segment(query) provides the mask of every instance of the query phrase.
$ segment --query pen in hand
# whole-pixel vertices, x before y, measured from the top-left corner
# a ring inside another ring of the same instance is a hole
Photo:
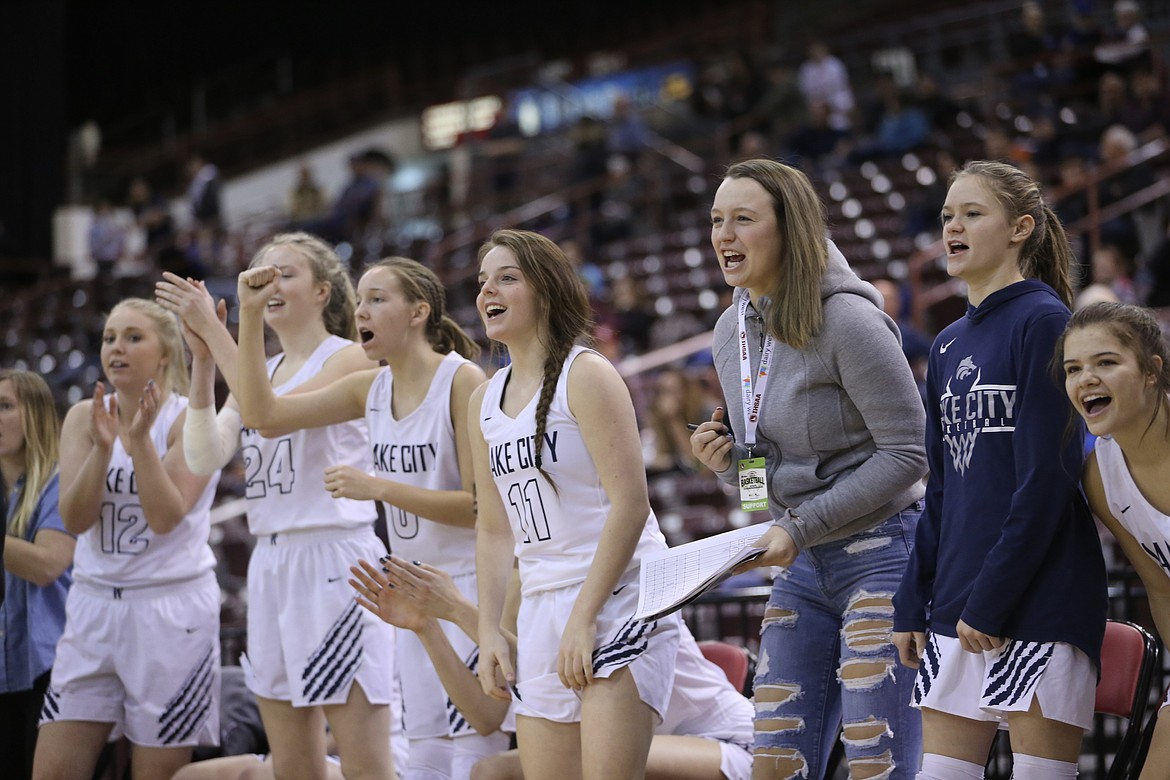
[[[691,431],[696,431],[700,424],[691,423],[687,423],[687,429]],[[731,438],[732,441],[736,441],[733,432],[728,426],[726,435]]]

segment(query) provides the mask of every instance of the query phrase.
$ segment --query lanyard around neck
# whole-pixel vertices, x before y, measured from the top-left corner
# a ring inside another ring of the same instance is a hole
[[[755,443],[761,403],[768,379],[768,370],[774,346],[774,340],[770,334],[766,334],[763,341],[758,369],[753,373],[750,363],[746,317],[747,308],[750,303],[750,297],[746,291],[740,301],[738,315],[741,374],[745,432],[744,444],[748,449],[750,458]]]

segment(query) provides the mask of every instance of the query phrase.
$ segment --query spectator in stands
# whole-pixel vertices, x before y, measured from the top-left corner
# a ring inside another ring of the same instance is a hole
[[[1161,240],[1150,254],[1146,264],[1147,271],[1149,278],[1149,289],[1144,303],[1148,306],[1157,308],[1170,307],[1170,223],[1168,223],[1166,231]]]
[[[908,564],[894,599],[895,640],[903,664],[919,670],[913,701],[922,713],[924,755],[919,778],[981,777],[997,728],[1006,722],[1012,738],[1014,775],[1031,778],[1075,777],[1084,730],[1092,727],[1094,698],[1106,609],[1105,569],[1096,530],[1077,487],[1083,437],[1070,434],[1063,392],[1048,370],[1055,345],[1069,317],[1071,248],[1055,215],[1043,201],[1039,185],[1014,166],[998,162],[970,161],[953,179],[941,212],[948,274],[967,283],[969,312],[936,337],[929,364],[927,445],[931,468],[925,507]],[[996,387],[999,401],[991,405],[988,387]]]
[[[919,74],[912,91],[908,99],[925,114],[928,125],[932,131],[946,134],[955,131],[958,115],[966,109],[960,102],[941,89],[936,77],[924,72]]]
[[[735,304],[724,312],[715,328],[713,353],[730,414],[718,409],[690,437],[694,455],[725,482],[739,485],[753,476],[765,482],[771,525],[757,543],[768,550],[750,566],[783,566],[787,573],[775,578],[764,622],[755,690],[756,707],[755,772],[757,777],[821,777],[840,728],[852,776],[910,777],[920,754],[919,719],[909,705],[913,675],[900,667],[889,639],[891,598],[905,567],[910,539],[919,514],[926,466],[922,436],[925,414],[909,368],[899,348],[896,325],[881,311],[878,291],[858,278],[826,235],[824,210],[809,179],[797,169],[765,159],[731,165],[716,194],[711,211],[711,241],[726,282],[735,288]]]
[[[110,201],[106,198],[101,198],[95,204],[91,223],[88,234],[89,253],[96,266],[95,286],[97,293],[99,307],[106,307],[114,302],[113,284],[115,267],[124,255],[127,235],[127,226],[115,211]]]
[[[1021,5],[1019,26],[1009,32],[1006,42],[1009,60],[1004,66],[1010,79],[1013,98],[1020,103],[1024,110],[1030,112],[1043,106],[1038,102],[1049,96],[1056,80],[1053,63],[1060,45],[1059,37],[1049,26],[1042,5],[1034,0],[1029,0]]]
[[[748,130],[738,135],[735,144],[735,150],[733,154],[733,161],[752,159],[760,157],[768,157],[772,155],[772,150],[766,135],[758,130]]]
[[[569,133],[574,145],[574,157],[570,177],[571,184],[580,185],[591,182],[596,184],[607,175],[608,154],[605,123],[591,115],[584,115],[575,123]],[[587,198],[588,207],[594,219],[598,213],[602,202],[602,189],[599,185]],[[574,202],[573,209],[578,208]]]
[[[221,270],[219,260],[226,233],[222,209],[221,181],[218,167],[208,162],[198,153],[188,159],[186,171],[189,179],[187,198],[192,224],[192,232],[188,238],[187,253],[189,261],[206,271]]]
[[[604,188],[601,194],[601,202],[592,225],[591,237],[593,245],[600,245],[629,238],[634,235],[636,218],[643,218],[646,183],[630,158],[622,154],[611,154],[607,161],[607,175]]]
[[[1120,112],[1121,123],[1138,136],[1140,142],[1145,143],[1167,134],[1170,130],[1170,96],[1158,74],[1150,68],[1137,68],[1131,73],[1129,83],[1129,97]]]
[[[1081,309],[1091,297],[1124,303],[1138,303],[1138,293],[1134,283],[1134,276],[1137,269],[1134,258],[1115,243],[1103,243],[1093,251],[1092,270],[1093,274],[1086,286],[1076,298],[1075,309]],[[1101,291],[1106,291],[1108,296],[1101,298]]]
[[[791,163],[799,167],[811,176],[818,176],[827,169],[831,170],[839,168],[844,159],[847,139],[851,136],[847,131],[835,128],[830,124],[830,108],[826,103],[818,102],[807,105],[807,121],[799,126],[786,140],[787,157]]]
[[[146,178],[139,176],[132,180],[128,189],[128,205],[134,216],[137,227],[142,231],[144,240],[144,258],[148,267],[178,272],[177,266],[181,265],[181,253],[176,247],[176,229],[167,200],[154,190]]]
[[[1162,549],[1170,516],[1170,480],[1165,479],[1170,458],[1170,356],[1158,322],[1149,311],[1136,306],[1104,302],[1074,313],[1055,352],[1053,364],[1063,372],[1066,395],[1074,410],[1083,418],[1089,433],[1098,437],[1084,466],[1083,488],[1093,513],[1111,533],[1140,578],[1147,595],[1154,622],[1164,642],[1170,639],[1170,587]],[[1166,701],[1162,701],[1141,776],[1147,780],[1164,777],[1170,762],[1170,719]]]
[[[925,112],[907,100],[895,83],[890,79],[888,88],[882,92],[881,104],[872,134],[862,138],[849,154],[847,160],[852,165],[868,160],[896,157],[920,147],[929,139],[932,129],[929,124]]]
[[[40,375],[26,371],[4,369],[0,371],[0,491],[6,499],[2,577],[5,581],[0,616],[0,734],[4,735],[4,754],[7,776],[26,780],[31,777],[38,722],[58,642],[65,623],[65,597],[72,582],[71,570],[76,537],[66,532],[59,511],[58,439],[60,427],[54,400],[48,385]]]
[[[607,149],[611,166],[614,155],[621,155],[634,167],[650,142],[652,134],[645,120],[628,95],[620,92],[613,100],[611,116],[608,122],[607,141]]]
[[[926,371],[931,345],[931,339],[914,325],[907,316],[907,297],[901,285],[887,277],[872,282],[882,297],[883,310],[897,325],[900,333],[902,350],[915,378],[915,382],[925,403],[926,397]]]
[[[563,240],[560,244],[566,256],[574,267],[585,286],[591,301],[595,303],[604,297],[607,288],[607,284],[604,271],[585,257],[585,251],[580,241],[571,238]]]
[[[1098,139],[1108,127],[1120,123],[1129,98],[1127,78],[1115,71],[1107,71],[1100,76],[1097,83],[1095,103],[1078,113],[1077,133]]]
[[[383,188],[386,180],[395,168],[395,162],[388,153],[372,148],[349,156],[350,178],[333,202],[329,210],[324,216],[301,223],[294,222],[292,227],[315,235],[332,244],[347,242],[352,246],[360,246],[367,230],[381,218]]]
[[[296,181],[289,194],[289,217],[294,222],[302,222],[319,217],[325,208],[324,193],[314,177],[311,166],[306,162],[302,162],[298,167]]]
[[[855,101],[847,70],[842,62],[831,53],[824,41],[814,41],[807,47],[807,57],[798,69],[798,86],[809,108],[818,103],[826,104],[829,109],[829,126],[835,129],[846,131],[852,126]]]
[[[938,204],[943,201],[950,176],[958,166],[955,156],[948,148],[940,147],[928,159],[929,167],[924,171],[920,170],[918,179],[921,185],[907,192],[907,202],[903,229],[905,234],[914,237],[927,233],[934,233],[937,229],[939,217]]]
[[[710,418],[714,408],[705,406],[702,389],[684,369],[667,367],[661,370],[655,379],[642,439],[648,443],[646,465],[649,473],[679,472],[690,473],[698,471],[701,464],[691,451],[689,424]]]
[[[1132,68],[1149,65],[1150,57],[1150,35],[1141,17],[1141,9],[1136,0],[1118,0],[1113,5],[1114,22],[1107,28],[1102,41],[1094,50],[1096,59],[1105,66],[1128,73]]]
[[[521,169],[527,144],[513,106],[507,105],[501,108],[493,125],[488,131],[483,142],[476,147],[483,160],[484,166],[489,173],[489,183],[491,194],[491,208],[499,214],[519,205],[522,198],[519,189],[521,178]]]
[[[1089,208],[1087,188],[1089,184],[1089,162],[1085,157],[1074,154],[1068,154],[1060,161],[1056,186],[1053,193],[1058,196],[1052,208],[1064,226],[1070,229],[1077,227],[1079,222],[1088,216]],[[1079,237],[1074,233],[1070,233],[1069,239],[1074,251],[1074,268],[1072,274],[1074,281],[1081,284],[1088,276],[1089,248],[1088,231],[1082,231]]]
[[[762,117],[765,124],[762,129],[770,145],[777,146],[794,131],[802,120],[805,108],[805,102],[798,86],[795,68],[783,61],[777,60],[766,65],[764,69],[764,78],[762,92],[756,104],[755,111]]]
[[[658,318],[652,302],[640,281],[633,276],[625,275],[613,279],[611,283],[612,308],[612,319],[625,354],[630,355],[640,355],[649,350],[652,329]]]
[[[1157,178],[1149,165],[1131,165],[1130,157],[1138,147],[1138,138],[1123,125],[1115,124],[1106,129],[1101,136],[1099,156],[1102,169],[1121,169],[1102,180],[1099,185],[1099,206],[1104,208],[1117,203],[1153,185]],[[1158,200],[1102,222],[1100,228],[1102,240],[1118,245],[1127,253],[1135,256],[1151,250],[1157,238],[1150,238],[1151,231],[1160,236],[1165,207],[1162,201]]]

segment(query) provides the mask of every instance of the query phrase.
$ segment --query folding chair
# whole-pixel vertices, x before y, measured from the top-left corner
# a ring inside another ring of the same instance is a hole
[[[1140,744],[1130,767],[1131,776],[1136,777],[1144,767],[1147,756],[1159,718],[1160,710],[1156,709],[1148,719],[1142,733]],[[1163,697],[1159,701],[1159,705],[1170,693],[1170,685],[1163,693]]]
[[[1139,767],[1133,766],[1142,746],[1142,726],[1148,703],[1152,674],[1157,663],[1158,647],[1152,635],[1142,627],[1127,621],[1108,620],[1101,652],[1101,675],[1096,691],[1095,710],[1097,714],[1116,716],[1125,720],[1115,754],[1104,780],[1121,780],[1136,772]],[[1105,753],[1098,743],[1098,757]]]
[[[750,695],[751,671],[753,660],[750,652],[747,648],[727,642],[715,640],[708,640],[697,643],[705,658],[718,666],[723,670],[729,681],[737,690],[742,692],[746,695]]]

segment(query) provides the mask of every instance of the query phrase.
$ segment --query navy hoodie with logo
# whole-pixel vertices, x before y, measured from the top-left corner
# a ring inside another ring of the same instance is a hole
[[[935,338],[929,361],[926,445],[930,468],[925,510],[919,523],[910,562],[895,598],[895,631],[930,631],[955,638],[958,620],[989,635],[1025,641],[1060,641],[1079,647],[1098,665],[1106,615],[1106,574],[1097,530],[1079,488],[1083,432],[1079,424],[1070,430],[1071,409],[1062,385],[1049,369],[1055,346],[1071,314],[1050,286],[1035,280],[1024,280],[993,293]]]

